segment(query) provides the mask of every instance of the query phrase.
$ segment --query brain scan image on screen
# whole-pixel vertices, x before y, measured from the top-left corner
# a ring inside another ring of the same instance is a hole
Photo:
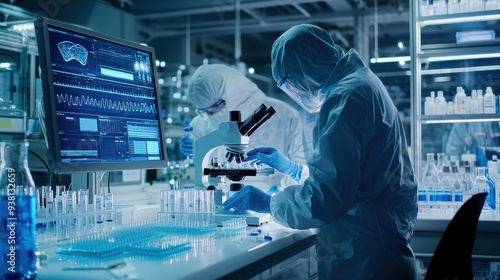
[[[63,58],[66,62],[73,60],[77,60],[78,62],[84,66],[85,66],[87,62],[88,52],[84,47],[78,44],[68,41],[63,41],[58,44],[58,48]]]

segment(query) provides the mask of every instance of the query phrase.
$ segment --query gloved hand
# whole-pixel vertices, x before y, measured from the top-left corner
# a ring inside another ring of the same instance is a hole
[[[278,185],[276,185],[270,188],[270,189],[266,191],[266,194],[272,195],[279,192],[279,188]]]
[[[270,213],[270,207],[271,195],[267,194],[258,188],[248,185],[239,190],[234,194],[227,200],[223,204],[224,210],[229,210],[233,208],[235,213],[240,213],[246,210],[251,210],[256,212],[265,213]]]
[[[186,135],[181,138],[180,149],[182,154],[187,157],[190,156],[192,156],[194,152],[194,141],[191,139],[190,139],[189,135]]]
[[[186,133],[181,139],[180,149],[182,154],[187,157],[193,155],[194,151],[194,141],[190,138],[190,134],[193,130],[193,128],[190,124],[189,120],[185,118],[183,129]]]
[[[266,164],[274,168],[280,172],[289,176],[296,181],[300,181],[303,166],[292,161],[282,154],[275,148],[269,147],[261,147],[248,151],[246,159],[243,161],[251,161],[256,159],[262,163]]]

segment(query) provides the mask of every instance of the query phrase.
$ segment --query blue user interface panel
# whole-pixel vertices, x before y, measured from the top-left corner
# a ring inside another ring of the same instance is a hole
[[[47,29],[48,33],[52,82],[55,105],[55,119],[58,135],[54,140],[59,141],[60,161],[66,163],[131,162],[164,160],[161,132],[161,112],[158,107],[157,90],[153,72],[153,58],[150,52],[58,27],[49,25]]]

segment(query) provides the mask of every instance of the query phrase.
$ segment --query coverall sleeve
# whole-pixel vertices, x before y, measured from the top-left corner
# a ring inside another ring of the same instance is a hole
[[[301,188],[289,188],[273,196],[271,203],[271,212],[275,220],[286,226],[299,229],[320,227],[343,216],[353,205],[361,180],[361,168],[363,152],[375,130],[374,119],[374,109],[363,104],[369,104],[362,95],[357,95],[347,89],[337,89],[335,94],[326,101],[320,113],[318,125],[319,135],[312,157],[308,162],[310,175]]]

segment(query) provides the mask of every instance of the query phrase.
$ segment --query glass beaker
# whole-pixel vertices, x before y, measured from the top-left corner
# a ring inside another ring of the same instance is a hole
[[[476,176],[472,188],[469,193],[469,197],[471,197],[475,194],[482,192],[487,192],[488,194],[487,198],[483,206],[483,211],[490,211],[495,209],[495,185],[493,181],[489,178],[488,171],[487,167],[480,166],[476,168]]]
[[[15,141],[7,142],[0,142],[0,224],[4,226],[0,232],[0,261],[2,264],[0,274],[0,279],[34,279],[36,276],[36,260],[35,256],[36,246],[36,206],[35,185],[28,167],[28,151],[29,143],[26,141]]]

